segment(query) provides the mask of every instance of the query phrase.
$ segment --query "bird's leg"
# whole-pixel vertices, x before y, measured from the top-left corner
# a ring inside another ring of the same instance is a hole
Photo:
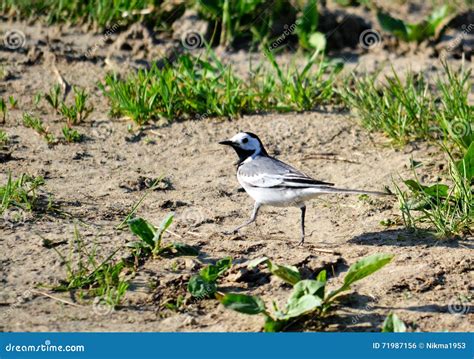
[[[257,202],[255,202],[253,211],[251,215],[251,217],[248,221],[229,232],[226,232],[226,234],[233,234],[237,233],[240,229],[252,223],[256,220],[260,206],[261,206],[261,204]]]
[[[301,208],[300,206],[301,212],[301,239],[298,245],[301,246],[304,244],[305,234],[305,223],[304,225],[305,217],[306,207],[304,204]]]

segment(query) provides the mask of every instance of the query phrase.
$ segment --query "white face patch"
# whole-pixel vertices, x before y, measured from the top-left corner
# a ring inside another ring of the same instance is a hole
[[[259,153],[261,150],[261,146],[258,140],[258,139],[255,138],[245,133],[242,132],[237,134],[231,138],[231,141],[237,144],[240,149],[251,151],[255,151],[255,153]]]

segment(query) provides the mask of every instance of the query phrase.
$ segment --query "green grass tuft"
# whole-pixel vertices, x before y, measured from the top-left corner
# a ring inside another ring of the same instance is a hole
[[[45,20],[47,24],[70,22],[74,24],[91,23],[100,28],[104,28],[108,26],[116,27],[142,20],[151,24],[159,24],[162,26],[177,18],[177,13],[173,17],[173,13],[181,8],[181,14],[184,10],[183,4],[178,4],[171,9],[171,14],[165,9],[161,7],[163,1],[159,0],[117,0],[113,1],[107,0],[95,0],[97,1],[86,0],[82,1],[78,0],[59,1],[55,0],[41,0],[37,1],[25,0],[4,0],[0,5],[0,12],[10,17],[15,17],[21,19],[40,19]]]
[[[436,183],[430,186],[423,185],[416,174],[414,179],[403,181],[408,190],[404,191],[396,184],[396,191],[405,227],[414,228],[426,224],[442,238],[450,238],[458,236],[466,236],[474,234],[474,192],[472,188],[474,184],[474,142],[462,159],[456,162],[448,151],[447,151],[449,164],[449,184]]]
[[[348,107],[357,111],[363,126],[370,130],[384,131],[394,142],[403,144],[413,139],[426,137],[429,133],[430,129],[429,123],[433,105],[428,86],[424,79],[410,72],[406,74],[406,80],[402,81],[393,69],[392,77],[386,76],[384,85],[377,85],[378,74],[360,77],[353,75],[351,84],[346,85],[342,92],[342,96]]]
[[[5,100],[1,97],[0,98],[0,123],[5,123],[6,121],[7,116],[7,112],[8,112]]]
[[[67,258],[54,247],[52,247],[58,254],[61,258],[66,266],[66,277],[61,284],[53,288],[55,291],[79,291],[81,296],[94,297],[98,297],[108,305],[113,308],[120,304],[128,288],[129,284],[125,275],[126,263],[122,260],[114,262],[112,260],[118,251],[117,250],[103,260],[99,259],[96,246],[89,248],[85,245],[84,241],[76,225],[74,226],[74,244]]]
[[[38,189],[44,185],[44,179],[41,177],[35,177],[23,174],[18,179],[14,180],[9,172],[7,183],[0,187],[0,196],[1,200],[0,213],[1,214],[10,207],[14,207],[30,211],[36,208],[38,197]]]
[[[7,145],[9,143],[10,139],[8,135],[5,131],[0,129],[0,145]]]
[[[71,128],[66,125],[62,129],[62,131],[65,141],[69,143],[76,142],[81,142],[83,138],[83,135],[81,134],[76,130]]]
[[[436,85],[430,86],[424,75],[408,72],[403,82],[393,70],[391,76],[386,76],[384,84],[377,84],[377,74],[360,77],[353,75],[340,92],[344,101],[349,108],[356,111],[361,120],[363,126],[371,130],[383,132],[397,144],[404,144],[415,139],[423,139],[442,140],[447,146],[457,146],[461,152],[465,151],[474,140],[474,106],[469,105],[468,96],[471,89],[471,70],[467,70],[463,67],[456,72],[444,63],[444,76],[437,80]]]
[[[43,121],[39,118],[34,116],[27,112],[23,113],[23,125],[28,128],[30,128],[37,132],[41,137],[43,137],[49,146],[56,145],[57,141],[53,134],[49,132],[48,128],[44,125]]]
[[[322,104],[329,104],[335,102],[334,78],[341,66],[328,63],[323,57],[316,54],[310,58],[302,71],[298,71],[295,66],[279,67],[271,53],[267,53],[272,67],[260,66],[253,71],[250,79],[245,79],[236,75],[231,66],[224,65],[210,50],[206,58],[197,58],[187,54],[182,56],[173,64],[167,63],[161,70],[155,65],[149,70],[141,70],[123,80],[112,74],[106,75],[105,82],[99,85],[110,101],[112,115],[130,117],[138,126],[148,122],[165,118],[169,122],[179,119],[207,116],[233,116],[264,111],[277,111],[281,112],[311,110]]]

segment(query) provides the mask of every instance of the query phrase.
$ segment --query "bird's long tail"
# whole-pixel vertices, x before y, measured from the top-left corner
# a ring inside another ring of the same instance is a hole
[[[318,187],[318,189],[317,193],[332,193],[337,194],[335,193],[350,194],[363,194],[374,195],[383,196],[388,195],[392,195],[394,194],[388,192],[370,191],[362,190],[346,189],[338,188],[327,186],[320,186],[322,187]]]

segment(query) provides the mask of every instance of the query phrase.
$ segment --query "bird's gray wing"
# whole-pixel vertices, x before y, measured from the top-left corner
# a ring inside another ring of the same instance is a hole
[[[248,185],[255,187],[278,188],[302,188],[328,186],[332,186],[335,184],[316,180],[287,164],[274,158],[265,156],[260,156],[249,162],[243,163],[238,170],[239,175]]]

